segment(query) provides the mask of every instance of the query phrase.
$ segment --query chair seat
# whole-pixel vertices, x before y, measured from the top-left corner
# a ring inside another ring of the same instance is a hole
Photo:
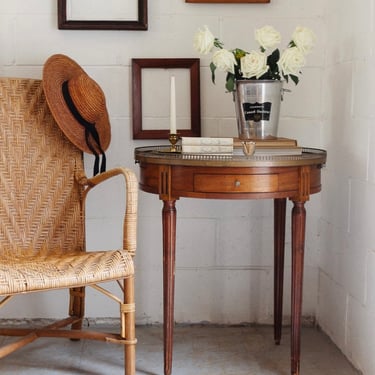
[[[134,274],[134,267],[131,255],[126,250],[114,250],[112,251],[102,251],[61,254],[53,254],[42,256],[39,254],[35,256],[9,257],[2,257],[0,265],[0,295],[11,295],[25,292],[38,291],[53,289],[77,287],[100,282],[114,280],[128,277]]]

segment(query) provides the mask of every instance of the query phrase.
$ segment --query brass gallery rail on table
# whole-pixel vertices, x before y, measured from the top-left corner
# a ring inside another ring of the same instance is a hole
[[[248,157],[240,155],[211,156],[204,155],[200,156],[168,152],[168,146],[152,146],[135,148],[135,161],[140,165],[140,190],[158,195],[163,202],[162,216],[163,230],[163,284],[164,328],[164,375],[170,375],[172,371],[174,308],[175,243],[176,239],[176,200],[182,197],[193,198],[236,199],[274,199],[274,337],[276,345],[280,343],[281,337],[283,288],[285,232],[286,199],[293,201],[292,216],[292,254],[291,371],[292,375],[300,375],[300,342],[304,254],[306,211],[304,206],[310,195],[321,191],[321,169],[326,161],[326,151],[304,147],[302,155],[292,156],[254,156]]]

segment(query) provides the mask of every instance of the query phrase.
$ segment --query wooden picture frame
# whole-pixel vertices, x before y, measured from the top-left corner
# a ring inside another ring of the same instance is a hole
[[[200,58],[134,58],[132,61],[132,104],[133,126],[133,139],[168,139],[169,135],[169,122],[164,129],[145,129],[142,124],[143,120],[142,85],[142,71],[145,69],[165,69],[169,70],[176,69],[188,69],[189,77],[189,85],[187,82],[186,86],[190,86],[190,93],[186,96],[190,97],[190,129],[179,129],[177,123],[177,132],[179,136],[195,136],[199,137],[201,133],[200,93]],[[161,99],[169,103],[169,97]]]
[[[269,3],[272,1],[270,0],[185,0],[186,3]]]
[[[134,6],[137,10],[137,19],[125,20],[100,20],[96,19],[84,20],[69,19],[67,9],[67,0],[57,0],[58,14],[58,29],[85,30],[148,30],[148,23],[147,0],[130,0],[134,1]],[[130,1],[128,0],[122,0],[125,1]]]

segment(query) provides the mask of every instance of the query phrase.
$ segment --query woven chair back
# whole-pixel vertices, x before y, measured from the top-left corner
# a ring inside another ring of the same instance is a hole
[[[9,256],[24,255],[29,251],[31,256],[46,252],[72,252],[84,250],[84,215],[81,202],[82,188],[77,182],[84,174],[82,153],[67,140],[53,119],[45,100],[41,80],[12,78],[0,78],[0,256]]]

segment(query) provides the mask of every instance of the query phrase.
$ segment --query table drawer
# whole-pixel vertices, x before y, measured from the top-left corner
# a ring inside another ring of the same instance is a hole
[[[242,193],[248,192],[250,193],[271,192],[278,191],[278,174],[240,175],[235,174],[231,175],[200,174],[199,174],[194,175],[194,191],[199,192],[207,192],[205,193],[213,192],[224,193],[226,192],[231,193],[235,192]]]

